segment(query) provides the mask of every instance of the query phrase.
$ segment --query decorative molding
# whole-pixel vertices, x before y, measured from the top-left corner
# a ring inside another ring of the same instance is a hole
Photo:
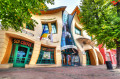
[[[56,20],[56,18],[50,18],[48,19],[39,19],[42,20]]]
[[[62,47],[61,46],[61,50],[68,49],[69,48],[73,48],[77,50],[77,47],[74,45],[66,45]]]
[[[34,36],[34,34],[22,29],[21,28],[22,33],[24,33],[31,36]]]

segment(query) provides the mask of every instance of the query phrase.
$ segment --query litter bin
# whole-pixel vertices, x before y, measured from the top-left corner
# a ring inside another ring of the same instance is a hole
[[[106,65],[108,70],[112,70],[113,69],[111,61],[106,61]]]

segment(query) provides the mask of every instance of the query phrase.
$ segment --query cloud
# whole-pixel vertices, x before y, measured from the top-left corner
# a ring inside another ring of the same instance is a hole
[[[74,8],[80,4],[80,0],[55,0],[54,2],[56,3],[53,5],[48,4],[46,5],[50,8],[54,8],[62,6],[67,6],[66,10],[69,14],[70,13],[74,10]]]

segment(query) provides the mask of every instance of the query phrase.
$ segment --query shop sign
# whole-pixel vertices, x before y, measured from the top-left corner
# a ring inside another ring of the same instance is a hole
[[[13,39],[13,43],[15,43],[25,45],[31,47],[33,47],[33,43],[28,42],[23,40],[17,39]]]
[[[44,52],[43,59],[50,59],[50,52]]]
[[[54,53],[54,49],[42,47],[42,50],[45,51],[53,51]]]

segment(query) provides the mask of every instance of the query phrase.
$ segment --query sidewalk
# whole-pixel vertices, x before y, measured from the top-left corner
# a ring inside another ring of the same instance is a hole
[[[112,70],[107,70],[105,65],[102,65],[98,66],[91,66],[81,67],[83,66],[75,67],[65,67],[49,68],[31,68],[27,69],[23,68],[16,68],[4,69],[0,69],[0,79],[120,79],[120,70],[116,69]]]

